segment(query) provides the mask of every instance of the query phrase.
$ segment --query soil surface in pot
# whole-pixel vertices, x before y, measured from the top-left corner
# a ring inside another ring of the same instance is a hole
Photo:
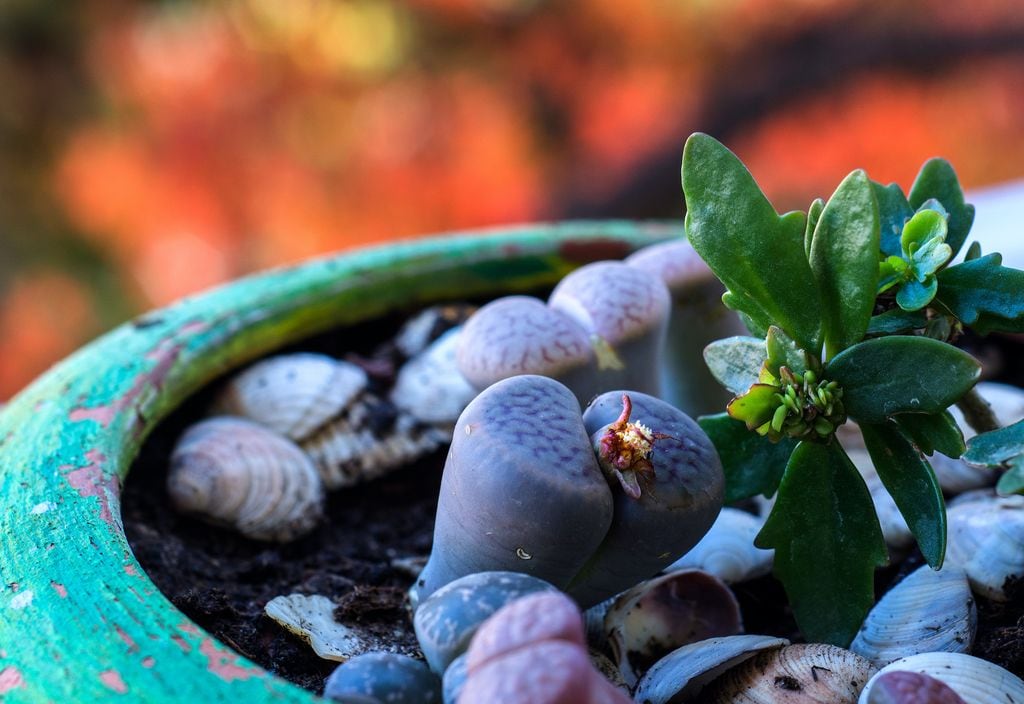
[[[404,595],[415,577],[407,561],[428,556],[445,452],[441,450],[373,483],[329,494],[324,522],[310,536],[286,545],[258,543],[178,514],[170,506],[164,484],[173,444],[188,425],[202,418],[218,385],[213,385],[190,400],[157,428],[144,446],[125,484],[122,518],[130,545],[148,575],[177,608],[221,641],[273,673],[320,694],[325,678],[338,664],[317,657],[309,645],[266,616],[263,608],[273,597],[295,593],[326,595],[337,602],[336,617],[343,623],[365,629],[398,652],[418,652]],[[406,317],[397,315],[312,339],[289,350],[318,351],[364,364],[374,382],[386,387],[393,377],[397,355],[390,341]],[[1003,605],[979,599],[979,632],[973,653],[1024,675],[1024,584],[1014,586],[1014,599]],[[800,639],[780,584],[770,576],[734,586],[742,608],[745,631]],[[1021,344],[1009,339],[979,347],[970,340],[966,346],[1003,380],[1024,385],[1024,373],[1003,362],[1021,358]],[[878,572],[876,586],[879,595],[922,563],[919,553]]]

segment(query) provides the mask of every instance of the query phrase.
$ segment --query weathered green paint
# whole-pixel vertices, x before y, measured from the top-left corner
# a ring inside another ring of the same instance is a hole
[[[578,265],[682,234],[682,225],[608,222],[528,226],[361,250],[247,278],[153,312],[110,332],[54,367],[0,411],[0,697],[4,702],[85,701],[181,701],[226,702],[270,701],[311,702],[316,697],[269,674],[211,638],[171,605],[143,572],[125,539],[120,516],[119,489],[144,438],[174,407],[213,378],[267,352],[329,328],[364,320],[397,308],[474,295],[497,294],[552,283]]]

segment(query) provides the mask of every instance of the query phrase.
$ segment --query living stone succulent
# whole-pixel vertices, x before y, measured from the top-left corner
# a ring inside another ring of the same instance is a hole
[[[324,697],[346,704],[440,704],[442,700],[441,680],[421,662],[405,655],[383,652],[375,652],[354,657],[336,668],[325,683]]]
[[[581,417],[576,398],[564,385],[543,376],[525,375],[504,380],[487,389],[471,402],[459,419],[443,475],[431,557],[413,589],[414,600],[423,600],[449,582],[477,571],[502,570],[523,572],[547,581],[566,592],[586,608],[658,572],[693,546],[712,524],[721,507],[724,481],[718,457],[706,436],[688,416],[661,401],[641,393],[614,391],[601,395]]]

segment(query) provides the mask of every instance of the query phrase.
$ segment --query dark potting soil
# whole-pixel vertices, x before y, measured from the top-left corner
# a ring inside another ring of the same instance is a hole
[[[168,462],[174,443],[187,426],[201,418],[217,388],[216,383],[191,399],[159,426],[145,444],[125,484],[122,515],[129,543],[147,574],[176,607],[226,645],[275,674],[317,693],[337,663],[318,658],[309,645],[263,614],[265,604],[274,597],[296,593],[325,595],[335,600],[337,620],[365,630],[399,652],[418,653],[404,594],[415,578],[408,560],[428,556],[445,453],[442,449],[373,483],[329,493],[324,520],[312,534],[286,545],[259,543],[179,514],[171,509],[164,485]],[[389,342],[405,317],[397,315],[312,339],[285,351],[314,350],[355,361],[367,368],[373,382],[386,388],[400,359]],[[979,629],[973,653],[1024,675],[1024,585],[1011,585],[1012,600],[1002,605],[978,599]],[[735,585],[746,632],[781,636],[796,641],[801,639],[779,582],[770,576]],[[1000,379],[1023,385],[1021,365],[1008,363],[1020,358],[1020,342],[1006,339],[980,349],[969,340],[966,346],[997,370]],[[918,552],[878,572],[875,590],[879,595],[923,563]]]

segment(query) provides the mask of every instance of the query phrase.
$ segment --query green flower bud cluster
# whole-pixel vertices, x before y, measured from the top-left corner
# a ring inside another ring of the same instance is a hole
[[[762,433],[775,440],[783,436],[799,439],[827,439],[846,419],[845,411],[841,400],[843,391],[836,381],[818,380],[814,372],[809,369],[802,374],[792,372],[786,367],[780,367],[780,390],[772,396],[778,404],[767,427]]]

